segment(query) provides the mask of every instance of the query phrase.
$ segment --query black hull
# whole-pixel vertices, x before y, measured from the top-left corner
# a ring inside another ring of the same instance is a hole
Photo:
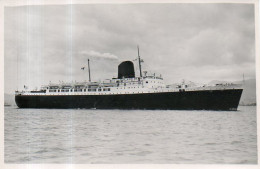
[[[177,92],[155,93],[129,94],[107,95],[65,95],[53,96],[47,95],[49,96],[16,95],[15,98],[16,103],[19,108],[83,108],[90,109],[88,108],[105,109],[143,109],[186,110],[237,110],[240,98],[243,90],[241,89],[231,89],[229,90],[216,90],[194,91]]]

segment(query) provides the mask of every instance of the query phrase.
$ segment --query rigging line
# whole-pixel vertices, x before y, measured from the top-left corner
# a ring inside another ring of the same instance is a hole
[[[16,91],[18,91],[18,54],[19,52],[18,47],[19,49],[18,44],[18,37],[19,31],[18,31],[17,30],[16,39],[16,53],[17,51],[16,56],[16,63],[17,61],[16,67],[17,65],[16,70],[16,75],[17,76],[16,79],[17,77],[16,81],[17,79],[16,84]],[[19,21],[18,15],[18,13],[16,10],[16,16]],[[19,25],[18,23],[17,27]],[[19,30],[19,27],[18,29]]]
[[[19,53],[19,49],[18,49],[18,42],[17,42],[17,54],[16,54],[17,56],[16,56],[17,57],[17,68],[16,68],[17,72],[16,71],[17,81],[16,81],[16,91],[18,91],[18,62],[19,62],[18,53]],[[18,38],[17,38],[18,39]],[[18,41],[18,40],[17,41]]]

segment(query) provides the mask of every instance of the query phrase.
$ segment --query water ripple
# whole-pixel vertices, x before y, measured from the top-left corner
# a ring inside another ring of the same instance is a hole
[[[257,164],[257,158],[256,111],[256,107],[239,107],[240,111],[225,112],[209,111],[177,111],[123,110],[81,110],[75,109],[71,110],[61,109],[57,110],[53,109],[49,110],[41,109],[17,109],[10,107],[5,107],[5,131],[5,163],[112,163],[174,163],[178,164],[182,163],[189,164]]]

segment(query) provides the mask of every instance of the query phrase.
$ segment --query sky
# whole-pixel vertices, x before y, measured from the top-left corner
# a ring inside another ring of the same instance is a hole
[[[88,81],[87,69],[82,70],[81,67],[87,67],[87,59],[90,59],[91,76],[92,82],[117,77],[117,67],[120,62],[127,60],[131,61],[137,58],[137,44],[140,48],[140,55],[143,60],[142,69],[146,71],[162,75],[166,84],[173,84],[183,80],[206,84],[213,80],[230,81],[241,81],[244,73],[246,79],[255,78],[255,28],[254,5],[250,4],[153,4],[112,4],[58,5],[27,6],[5,7],[4,24],[5,93],[12,93],[16,90],[23,90],[25,84],[30,90],[50,82],[55,83],[77,81]],[[134,61],[136,76],[139,76],[138,64]]]

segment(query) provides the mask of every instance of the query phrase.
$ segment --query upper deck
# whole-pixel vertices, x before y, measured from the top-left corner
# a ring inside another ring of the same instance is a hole
[[[215,90],[220,90],[235,89],[242,88],[242,85],[229,83],[230,84],[218,84],[210,86],[202,85],[204,86],[192,86],[185,84],[181,84],[173,86],[166,86],[163,81],[162,77],[150,76],[145,77],[125,78],[119,79],[115,78],[106,80],[101,83],[95,82],[71,83],[50,84],[42,87],[40,91],[28,91],[16,92],[16,95],[40,95],[38,96],[45,95],[107,95],[130,94],[151,93],[170,92],[177,92],[192,91]]]

